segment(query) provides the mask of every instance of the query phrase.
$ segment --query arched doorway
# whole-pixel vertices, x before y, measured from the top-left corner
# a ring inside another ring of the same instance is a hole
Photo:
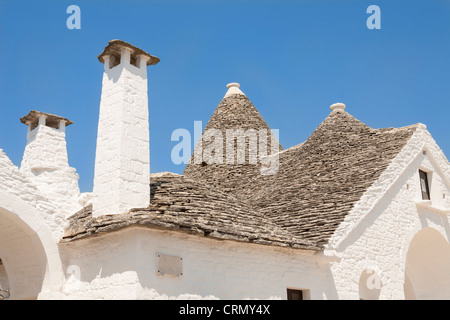
[[[0,255],[2,271],[2,286],[8,287],[9,299],[25,299],[50,298],[60,291],[62,280],[62,269],[56,242],[46,223],[32,207],[16,196],[0,192]]]
[[[406,299],[450,299],[450,245],[446,239],[434,228],[425,228],[416,234],[410,244],[406,258],[405,277],[404,290]]]
[[[11,299],[36,299],[42,288],[47,263],[45,253],[39,240],[33,231],[25,224],[6,211],[0,209],[0,257],[6,273],[6,279],[9,284],[9,290]]]

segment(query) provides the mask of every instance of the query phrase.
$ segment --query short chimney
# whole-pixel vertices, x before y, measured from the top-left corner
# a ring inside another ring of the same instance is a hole
[[[138,208],[147,207],[150,202],[150,160],[149,127],[147,81],[147,66],[158,63],[159,59],[132,45],[120,40],[112,40],[98,57],[99,61],[104,63],[104,69],[100,107],[93,193],[93,216],[97,217],[102,215],[123,213],[132,208]]]
[[[69,166],[65,132],[65,128],[74,123],[66,118],[51,114],[32,110],[29,114],[21,118],[20,121],[28,126],[27,138],[27,142],[20,169],[50,201],[56,204],[62,215],[69,214],[79,209],[78,198],[79,195],[78,176],[75,169]]]

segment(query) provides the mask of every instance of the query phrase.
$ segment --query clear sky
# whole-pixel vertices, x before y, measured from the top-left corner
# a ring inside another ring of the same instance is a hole
[[[279,130],[281,144],[285,149],[304,141],[329,113],[329,106],[337,101],[345,103],[350,114],[374,128],[406,126],[420,122],[425,124],[446,155],[450,157],[450,0],[420,1],[313,0],[309,1],[220,1],[140,1],[134,0],[42,1],[0,0],[0,147],[18,167],[21,161],[26,142],[26,127],[18,121],[32,109],[60,115],[75,122],[66,131],[70,164],[80,174],[80,188],[82,192],[92,191],[97,129],[103,68],[97,57],[111,39],[122,39],[162,59],[158,65],[149,67],[149,98],[151,145],[151,172],[168,171],[181,173],[185,166],[172,164],[171,151],[177,142],[171,142],[171,133],[179,127],[193,131],[194,120],[202,120],[204,127],[226,91],[226,83],[237,82],[271,127]],[[73,4],[81,8],[81,30],[69,30],[66,25],[68,6]],[[370,16],[366,11],[369,5],[377,5],[381,10],[381,29],[368,29],[365,22]]]

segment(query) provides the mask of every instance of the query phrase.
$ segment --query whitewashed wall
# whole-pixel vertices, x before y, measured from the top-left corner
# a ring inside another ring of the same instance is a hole
[[[30,178],[21,172],[20,172],[19,168],[14,165],[4,152],[0,148],[0,182],[0,190],[14,197],[17,197],[32,207],[36,208],[40,218],[44,219],[54,234],[56,239],[61,235],[63,222],[59,219],[54,219],[54,215],[57,211],[56,207],[46,199],[46,197],[39,192],[36,185],[32,182]]]
[[[202,238],[178,232],[166,232],[141,228],[133,228],[111,234],[60,245],[63,257],[63,264],[65,269],[80,271],[78,281],[77,272],[67,273],[64,291],[66,298],[95,299],[225,299],[286,299],[286,288],[310,289],[310,299],[333,299],[337,297],[326,267],[319,267],[312,251],[307,251]],[[157,254],[162,254],[181,257],[183,262],[183,275],[178,277],[158,275]]]
[[[39,295],[50,297],[54,297],[54,293],[61,290],[62,270],[58,249],[56,243],[62,231],[62,221],[54,218],[53,213],[57,212],[56,208],[41,194],[37,188],[10,160],[1,149],[0,152],[0,206],[0,258],[3,262],[3,266],[8,278],[11,294],[11,299],[35,298]]]
[[[438,231],[447,242],[450,240],[449,215],[418,206],[416,202],[422,199],[419,180],[419,168],[432,171],[431,188],[432,207],[445,208],[450,211],[449,165],[448,161],[425,128],[421,126],[416,132],[401,152],[392,162],[386,171],[374,185],[369,189],[338,229],[330,241],[329,247],[336,249],[341,259],[338,263],[333,264],[331,269],[340,299],[361,299],[359,285],[360,279],[367,268],[376,271],[381,280],[380,299],[404,299],[405,266],[407,256],[411,242],[416,234],[423,229],[431,227]],[[440,267],[448,269],[439,273],[440,281],[450,284],[450,261],[446,261],[447,265]],[[447,294],[441,291],[437,296],[449,298],[449,290]],[[430,273],[439,268],[430,264]],[[419,299],[429,298],[426,296],[418,296]],[[434,248],[431,242],[430,249]],[[423,155],[423,149],[427,154]]]
[[[27,143],[20,169],[20,172],[28,178],[38,190],[40,195],[56,209],[50,211],[48,208],[44,208],[47,214],[51,215],[56,224],[60,226],[65,223],[65,217],[74,213],[82,208],[79,202],[80,193],[78,183],[79,177],[75,169],[69,166],[65,132],[61,130],[49,127],[45,125],[40,125],[27,133]]]
[[[150,201],[150,157],[147,84],[147,72],[145,63],[139,68],[131,64],[129,56],[127,61],[122,55],[121,63],[110,69],[106,67],[103,77],[97,143],[93,195],[93,216],[122,213],[132,208],[149,206]]]

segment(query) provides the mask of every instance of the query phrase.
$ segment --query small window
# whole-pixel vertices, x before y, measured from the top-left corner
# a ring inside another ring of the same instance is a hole
[[[303,290],[293,289],[287,289],[287,300],[304,300],[304,297]]]
[[[420,170],[419,169],[420,182],[422,197],[423,200],[430,200],[430,191],[427,172]]]

